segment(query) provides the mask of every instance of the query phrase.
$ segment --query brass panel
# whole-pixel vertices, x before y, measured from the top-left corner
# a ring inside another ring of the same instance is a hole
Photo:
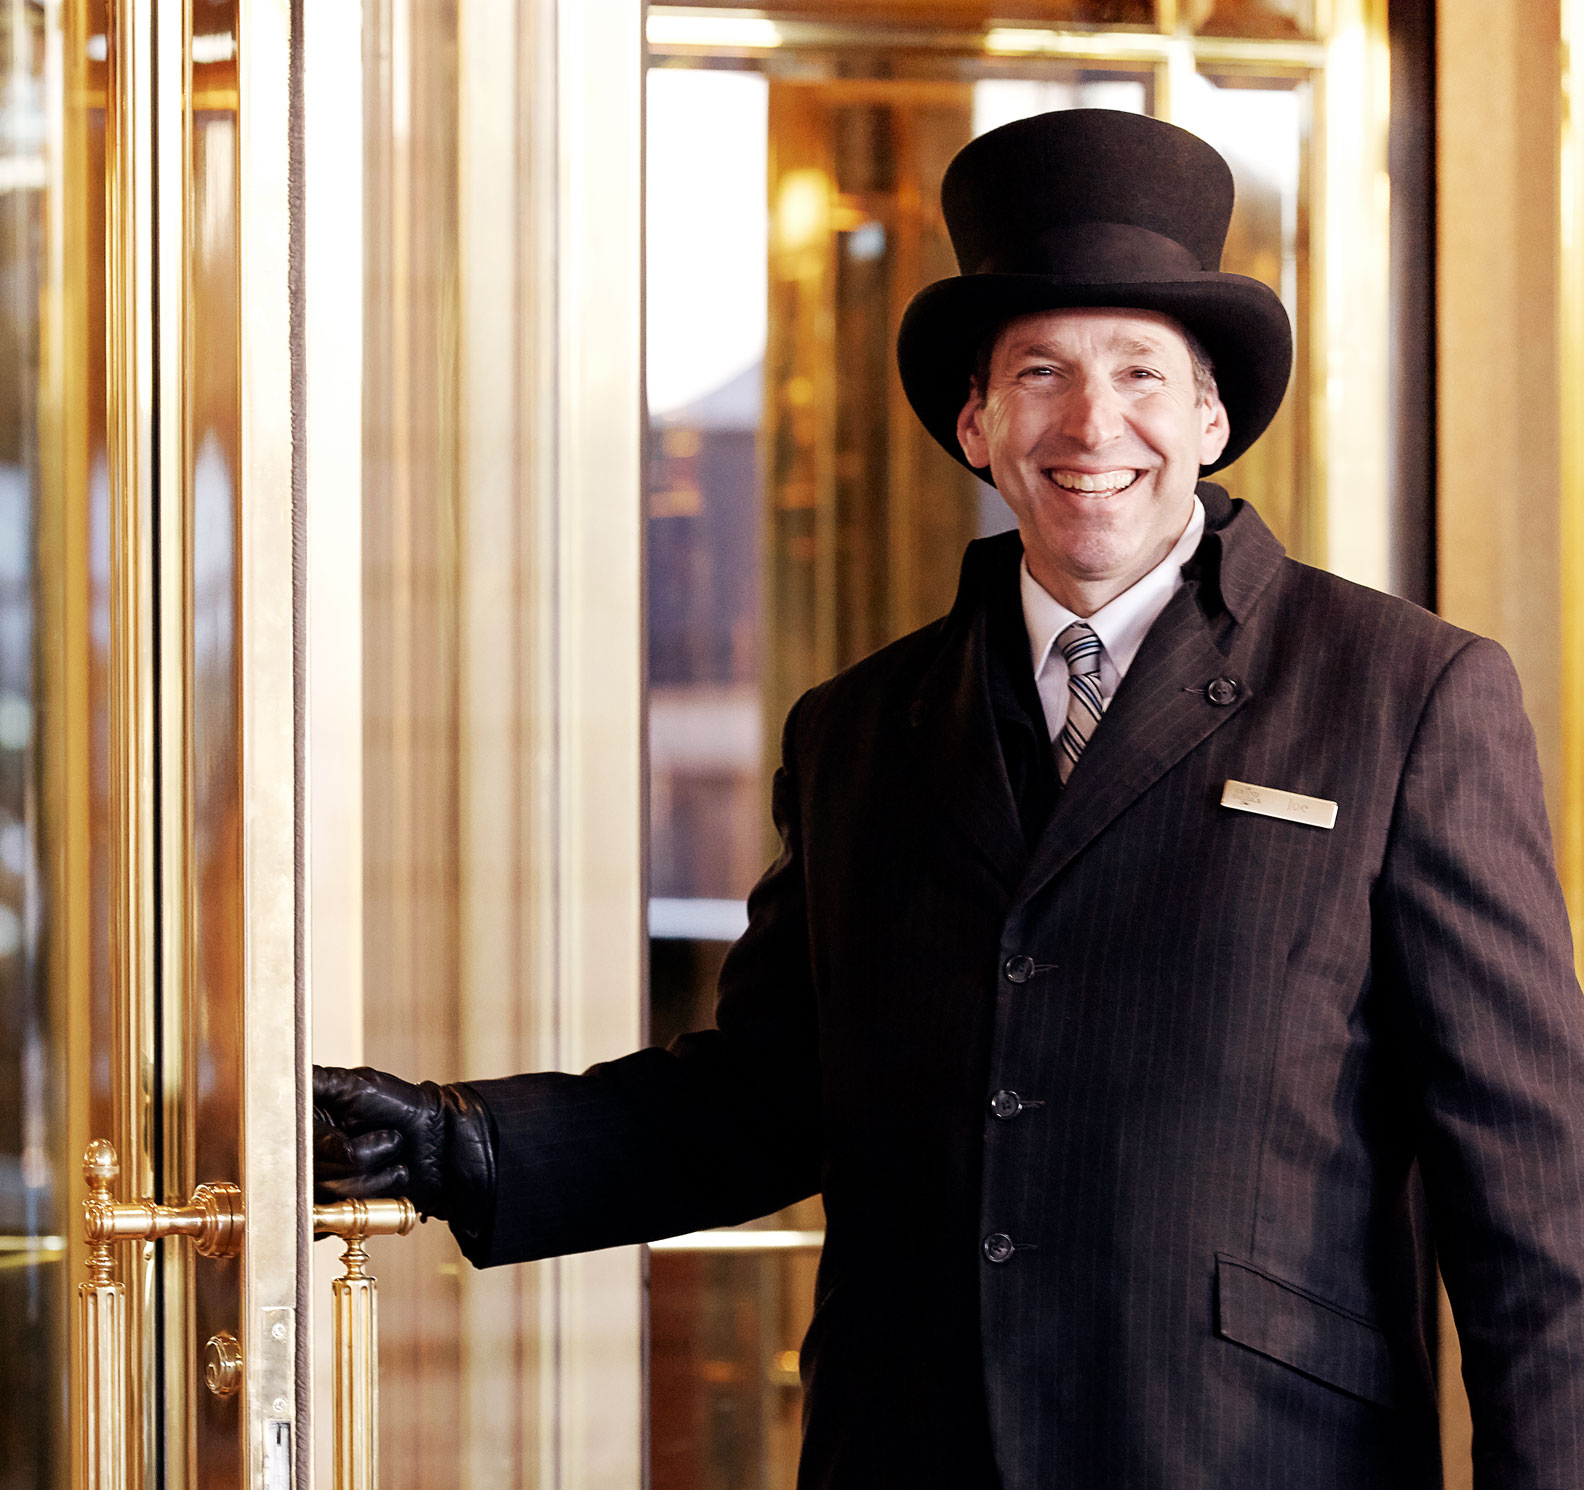
[[[158,838],[159,994],[159,1179],[157,1188],[132,1192],[161,1199],[187,1196],[196,1184],[196,1013],[191,995],[193,914],[190,864],[192,793],[185,743],[192,734],[189,606],[192,526],[186,461],[172,457],[185,447],[188,425],[186,385],[190,297],[184,250],[190,231],[190,113],[186,103],[190,73],[190,6],[156,5],[141,18],[152,27],[154,98],[156,293],[153,315],[157,474],[152,500],[158,648],[153,674],[159,804]],[[192,1248],[168,1243],[160,1247],[162,1315],[159,1326],[164,1478],[170,1490],[186,1490],[198,1481],[193,1425],[195,1352],[192,1330],[196,1276]],[[224,1155],[219,1173],[236,1174],[235,1153]]]
[[[239,861],[243,932],[239,968],[241,1087],[241,1182],[247,1197],[248,1223],[242,1260],[243,1304],[239,1334],[245,1357],[242,1481],[253,1486],[309,1472],[295,1346],[309,1241],[306,1136],[307,1044],[299,1035],[297,868],[298,815],[296,670],[294,401],[297,381],[293,355],[291,261],[295,207],[291,189],[292,26],[289,0],[237,0],[236,234],[238,275],[239,423],[235,534],[238,799],[233,823]]]
[[[53,1016],[63,1041],[53,1072],[64,1094],[65,1130],[51,1155],[64,1199],[81,1195],[76,1162],[92,1132],[109,1131],[110,1119],[108,916],[109,763],[106,757],[109,540],[105,488],[107,429],[106,265],[109,194],[106,166],[107,64],[90,56],[88,38],[107,30],[103,5],[76,4],[54,9],[46,37],[49,74],[51,198],[46,239],[49,271],[40,377],[39,442],[45,479],[37,529],[39,633],[39,710],[48,743],[40,758],[39,851],[54,914],[47,943]],[[82,1443],[75,1435],[61,1453],[57,1484],[83,1483]],[[84,1401],[89,1385],[80,1341],[71,1351],[70,1403]],[[71,1226],[65,1237],[70,1276],[80,1276],[88,1253],[79,1229]]]
[[[1125,26],[1153,27],[1157,21],[1154,0],[760,0],[750,7],[720,1],[698,0],[685,8],[702,12],[719,11],[740,15],[744,12],[771,17],[826,17],[840,21],[865,20],[935,29],[982,26],[995,21],[1027,19],[1049,25],[1106,27]]]
[[[1566,839],[1578,776],[1569,766],[1564,694],[1577,688],[1577,628],[1563,619],[1576,615],[1577,478],[1564,440],[1574,440],[1573,355],[1569,349],[1578,261],[1562,252],[1561,233],[1575,188],[1562,180],[1563,108],[1558,7],[1542,25],[1535,8],[1515,0],[1442,0],[1437,6],[1436,230],[1437,398],[1436,528],[1438,612],[1454,623],[1498,641],[1510,652],[1522,684],[1525,709],[1534,728],[1561,865],[1569,874]],[[1492,484],[1488,471],[1521,469],[1523,481]]]
[[[1560,484],[1560,614],[1561,650],[1560,711],[1560,779],[1555,830],[1561,879],[1575,927],[1575,961],[1584,977],[1584,0],[1566,0],[1561,9],[1563,30],[1559,285],[1561,479]]]
[[[106,126],[108,252],[106,297],[108,466],[110,497],[110,801],[111,1131],[131,1192],[151,1196],[163,1183],[155,1167],[158,1050],[156,1036],[157,864],[154,609],[155,420],[154,197],[154,7],[150,0],[118,0],[108,18],[109,105]],[[158,1321],[153,1312],[155,1253],[144,1246],[128,1262],[127,1313],[131,1379],[147,1383],[159,1372]],[[127,1485],[136,1490],[154,1475],[161,1429],[154,1417],[158,1394],[140,1391],[127,1414]]]
[[[167,1154],[180,1151],[186,1169],[168,1174],[169,1193],[182,1196],[200,1178],[244,1174],[242,1105],[245,910],[241,843],[243,812],[240,722],[241,378],[243,303],[241,279],[239,122],[218,81],[235,92],[238,17],[235,1],[190,8],[204,30],[187,38],[179,63],[187,82],[181,119],[182,231],[172,267],[182,286],[183,325],[173,329],[180,423],[167,433],[180,488],[168,496],[162,527],[162,574],[169,600],[162,636],[171,639],[160,671],[164,694],[164,735],[167,794],[166,832],[164,1013],[167,1036]],[[181,1407],[170,1428],[181,1435],[181,1464],[192,1487],[226,1483],[237,1476],[246,1450],[242,1402],[198,1388],[204,1341],[227,1334],[248,1342],[241,1260],[194,1262],[185,1248],[175,1248],[169,1266],[183,1270],[182,1288],[172,1279],[166,1295],[186,1300],[187,1314],[167,1319],[167,1400]]]

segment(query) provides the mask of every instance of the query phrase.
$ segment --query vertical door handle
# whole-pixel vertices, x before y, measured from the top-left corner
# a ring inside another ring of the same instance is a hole
[[[110,1191],[120,1172],[115,1148],[106,1140],[93,1140],[85,1152],[83,1171],[90,1192],[84,1203],[84,1235],[90,1249],[87,1281],[79,1285],[78,1329],[86,1395],[81,1416],[81,1446],[86,1490],[124,1490],[126,1483],[125,1420],[128,1407],[126,1392],[125,1288],[115,1277],[113,1246],[118,1241],[147,1240],[180,1235],[191,1237],[202,1256],[231,1257],[240,1251],[244,1218],[241,1191],[226,1182],[200,1186],[187,1206],[164,1206],[151,1201],[115,1202]]]
[[[377,1281],[367,1272],[366,1238],[375,1235],[407,1235],[417,1222],[416,1209],[408,1199],[346,1200],[314,1207],[314,1231],[336,1235],[347,1243],[342,1259],[346,1272],[332,1284],[334,1300],[332,1346],[334,1490],[377,1490]]]

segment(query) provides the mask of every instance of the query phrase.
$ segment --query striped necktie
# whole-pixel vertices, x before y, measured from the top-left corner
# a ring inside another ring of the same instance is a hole
[[[1065,659],[1069,674],[1069,699],[1066,721],[1055,743],[1055,760],[1060,781],[1065,784],[1104,712],[1100,686],[1100,657],[1103,645],[1094,630],[1084,621],[1074,621],[1057,636],[1055,645]]]

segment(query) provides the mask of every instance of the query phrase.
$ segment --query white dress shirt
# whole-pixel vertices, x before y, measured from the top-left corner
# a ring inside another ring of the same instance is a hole
[[[1025,558],[1021,566],[1020,584],[1023,613],[1029,638],[1034,673],[1050,737],[1053,741],[1065,724],[1069,704],[1068,669],[1059,651],[1053,654],[1056,637],[1075,620],[1085,619],[1101,640],[1100,685],[1103,706],[1108,706],[1152,625],[1183,581],[1182,567],[1194,555],[1203,533],[1206,513],[1197,494],[1186,527],[1172,549],[1160,563],[1091,616],[1081,618],[1056,601],[1031,575]]]

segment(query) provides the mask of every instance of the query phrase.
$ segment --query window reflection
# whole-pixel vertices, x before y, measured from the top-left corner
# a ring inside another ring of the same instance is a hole
[[[649,192],[669,207],[648,217],[648,388],[652,435],[648,474],[650,738],[654,897],[679,903],[668,912],[677,929],[708,932],[689,902],[742,899],[761,865],[761,836],[755,812],[763,750],[758,675],[760,644],[760,540],[756,442],[761,413],[767,309],[765,196],[768,114],[765,78],[743,71],[655,71],[648,90]]]
[[[1145,113],[1149,96],[1145,81],[1139,78],[1081,74],[1072,78],[985,78],[973,84],[972,131],[975,137],[1007,123],[1048,111],[1077,108],[1103,108],[1136,113]]]
[[[61,535],[60,450],[55,443],[59,365],[51,337],[60,329],[52,297],[52,219],[59,202],[58,163],[52,176],[52,115],[61,105],[60,82],[47,64],[60,58],[59,12],[15,4],[0,19],[0,1484],[35,1490],[65,1483],[67,1443],[64,1388],[67,1366],[66,1311],[70,1295],[66,1264],[67,1191],[64,1072],[67,1031],[57,948],[64,931],[54,891],[64,792],[57,631],[51,606],[60,596],[60,564],[46,577],[39,559]],[[79,547],[71,556],[72,576],[80,578],[86,555]]]
[[[865,22],[926,27],[977,27],[996,20],[1032,21],[1047,26],[1104,26],[1153,27],[1156,22],[1156,0],[761,0],[751,9],[766,15],[825,20],[848,24]],[[694,0],[684,8],[704,12],[719,9],[741,11],[735,0]]]
[[[1186,10],[1190,28],[1202,35],[1266,39],[1293,39],[1308,35],[1313,31],[1314,19],[1313,0],[1189,0]]]
[[[1223,269],[1260,279],[1280,294],[1300,337],[1292,386],[1272,425],[1250,451],[1217,479],[1235,496],[1249,499],[1279,538],[1300,557],[1318,547],[1305,423],[1308,395],[1308,368],[1301,353],[1309,306],[1307,218],[1304,201],[1304,148],[1307,134],[1310,86],[1300,78],[1236,72],[1195,74],[1183,103],[1183,123],[1214,145],[1227,158],[1235,177],[1236,201],[1223,258]]]

